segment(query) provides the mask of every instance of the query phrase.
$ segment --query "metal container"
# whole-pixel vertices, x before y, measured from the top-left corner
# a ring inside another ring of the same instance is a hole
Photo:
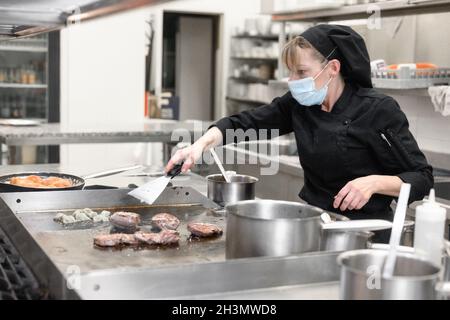
[[[207,182],[207,197],[222,206],[244,200],[251,200],[255,198],[255,187],[258,180],[257,178],[251,176],[238,174],[230,176],[231,183],[227,183],[221,174],[215,174],[206,176]]]
[[[226,245],[226,259],[249,257],[270,256],[283,256],[293,254],[316,251],[320,250],[321,220],[320,215],[324,212],[319,208],[301,203],[271,200],[249,200],[226,206],[227,218]]]
[[[339,255],[337,261],[341,268],[340,287],[340,295],[342,299],[388,300],[418,299],[422,300],[437,299],[436,286],[438,282],[440,271],[439,267],[411,253],[397,252],[396,263],[393,277],[388,279],[382,276],[382,272],[385,260],[388,254],[387,250],[366,249],[345,252]]]
[[[370,240],[375,233],[368,231],[350,231],[328,230],[322,230],[321,238],[320,243],[320,251],[344,251],[369,248],[370,244]],[[345,216],[338,214],[329,212],[328,213],[332,220],[337,221],[346,221],[351,220]]]
[[[405,220],[404,225],[402,230],[401,241],[400,240],[401,245],[406,246],[413,247],[414,243],[414,234],[415,222],[411,220]]]
[[[324,230],[321,237],[320,248],[321,251],[344,251],[360,249],[367,249],[369,246],[370,240],[374,233],[367,231],[338,231]]]

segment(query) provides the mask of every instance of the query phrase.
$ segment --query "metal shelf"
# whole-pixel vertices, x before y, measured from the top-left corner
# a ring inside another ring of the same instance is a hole
[[[428,88],[405,89],[389,88],[383,88],[375,87],[373,88],[385,94],[390,95],[412,96],[416,96],[427,97],[429,96],[428,92]],[[268,84],[272,87],[282,88],[285,89],[289,89],[288,84],[286,81],[276,80],[270,80]]]
[[[268,84],[270,80],[263,79],[256,77],[246,76],[242,76],[244,77],[230,77],[231,80],[234,80],[239,82],[248,83],[257,83]]]
[[[277,62],[278,60],[278,58],[276,57],[247,57],[231,56],[231,59],[242,60],[247,60],[264,61],[270,61]]]
[[[428,90],[427,88],[409,89],[403,89],[383,88],[375,88],[377,87],[373,88],[387,95],[411,96],[424,97],[429,97]]]
[[[379,9],[383,17],[399,16],[408,15],[434,13],[438,13],[450,11],[450,0],[393,0],[381,2],[352,5],[348,5],[333,9],[308,11],[302,11],[279,14],[272,14],[272,21],[306,21],[310,22],[315,21],[323,21],[344,20],[369,18],[372,14],[374,10],[367,10],[375,7]]]
[[[261,105],[265,105],[269,103],[269,102],[258,101],[256,100],[252,100],[244,98],[233,97],[227,96],[226,99],[238,102],[252,104]]]
[[[11,83],[0,83],[0,88],[9,88],[28,89],[45,89],[47,88],[47,84],[29,84]]]
[[[236,35],[232,36],[232,38],[239,39],[250,39],[261,40],[274,41],[278,41],[279,39],[278,35],[255,35],[243,34],[239,34],[241,35]]]
[[[25,52],[40,52],[44,53],[47,52],[47,47],[40,47],[26,46],[22,46],[2,45],[4,46],[0,46],[0,51],[6,51]]]

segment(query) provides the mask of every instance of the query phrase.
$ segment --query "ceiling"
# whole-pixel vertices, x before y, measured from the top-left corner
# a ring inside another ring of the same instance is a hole
[[[111,14],[149,5],[170,1],[171,0],[2,0],[0,3],[0,35],[5,38],[29,36],[62,28],[68,25],[82,21],[96,18]]]

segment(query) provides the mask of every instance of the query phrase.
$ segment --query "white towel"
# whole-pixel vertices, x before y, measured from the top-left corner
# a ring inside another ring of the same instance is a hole
[[[432,86],[428,88],[428,92],[430,96],[436,112],[440,112],[443,116],[449,116],[450,114],[450,86]]]

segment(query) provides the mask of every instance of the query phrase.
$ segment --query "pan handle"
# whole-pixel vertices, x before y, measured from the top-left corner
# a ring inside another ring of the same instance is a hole
[[[134,165],[136,166],[123,167],[109,170],[91,174],[89,175],[83,176],[82,178],[86,180],[89,179],[104,177],[114,175],[122,172],[129,171],[142,168],[145,167],[142,165]]]

